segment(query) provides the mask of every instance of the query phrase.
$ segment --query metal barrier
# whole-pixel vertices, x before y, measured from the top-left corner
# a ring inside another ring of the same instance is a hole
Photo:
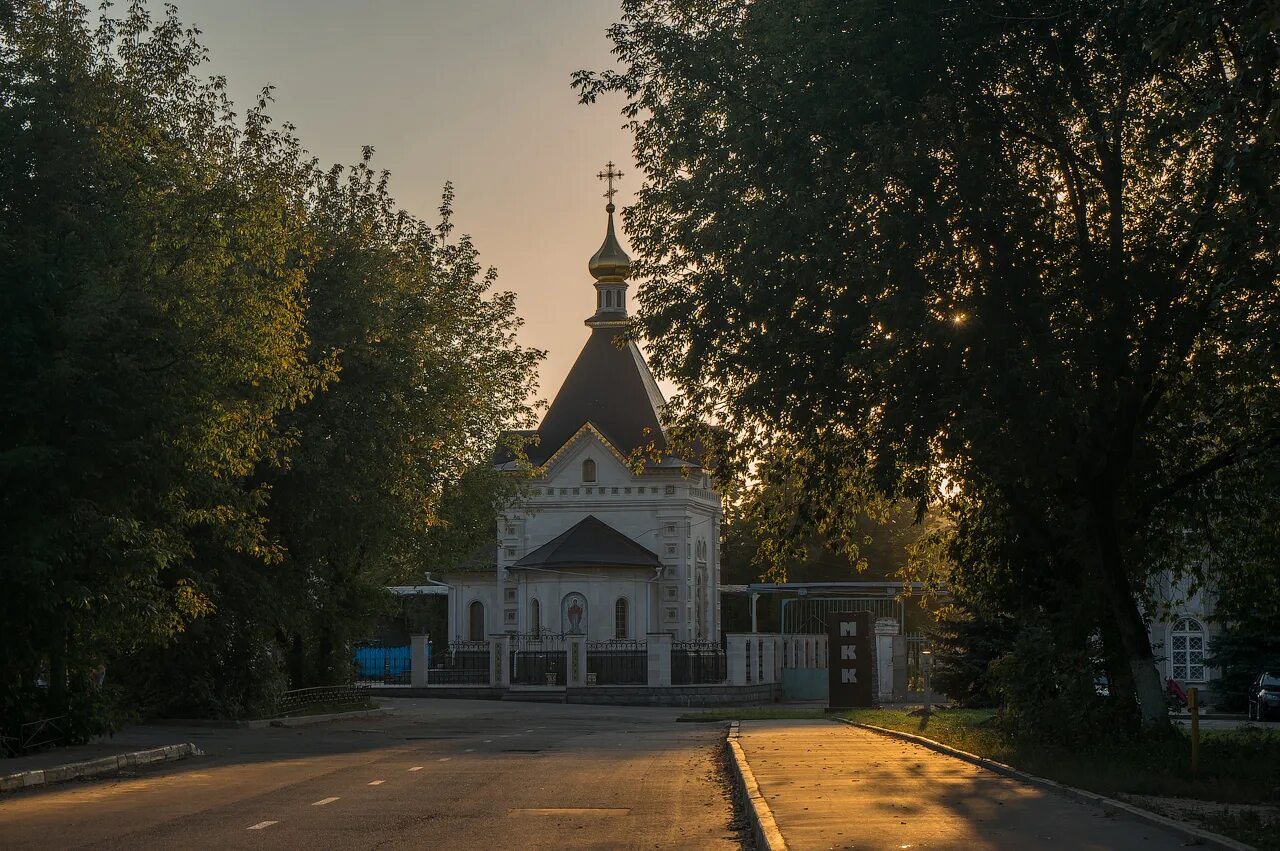
[[[357,643],[355,651],[356,681],[365,683],[394,684],[410,684],[410,645],[390,645],[385,643],[368,641]]]
[[[7,757],[14,757],[41,750],[61,744],[66,737],[65,727],[66,715],[32,721],[17,726],[16,736],[0,736],[0,753]]]
[[[852,597],[820,597],[786,598],[781,603],[781,633],[785,636],[805,634],[825,634],[827,630],[827,618],[831,613],[869,611],[872,615],[872,619],[891,618],[897,621],[901,629],[905,624],[905,607],[903,601],[895,596],[856,596]]]
[[[646,641],[616,639],[607,641],[586,643],[587,667],[587,685],[599,685],[648,684],[648,655]]]
[[[926,647],[928,641],[927,636],[919,633],[905,635],[906,655],[906,690],[910,693],[924,693],[924,675],[922,650]]]
[[[710,684],[726,682],[727,676],[727,662],[725,650],[717,643],[706,641],[690,641],[686,642],[673,642],[671,654],[672,685]]]
[[[345,709],[362,708],[370,704],[367,687],[354,684],[352,685],[324,686],[296,689],[284,692],[277,699],[274,714],[280,716],[296,714],[320,707],[330,707],[340,711]]]
[[[490,650],[488,641],[456,641],[449,644],[447,649],[437,656],[432,656],[431,661],[437,667],[429,667],[427,673],[427,685],[487,685],[490,681]]]
[[[527,685],[547,685],[566,686],[567,656],[565,638],[562,634],[546,633],[511,635],[510,675],[512,684]]]

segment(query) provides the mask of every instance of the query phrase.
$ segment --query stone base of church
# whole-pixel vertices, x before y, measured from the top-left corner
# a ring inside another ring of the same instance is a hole
[[[633,705],[695,707],[768,704],[778,701],[781,696],[781,686],[775,683],[740,685],[722,684],[648,687],[644,686],[600,686],[568,689],[566,702],[584,704]]]
[[[694,707],[758,705],[776,702],[781,699],[781,685],[776,683],[745,685],[713,684],[651,687],[647,686],[597,686],[563,689],[564,702],[574,704]],[[489,686],[429,686],[424,688],[375,686],[368,689],[368,694],[377,697],[468,699],[482,700],[501,700],[507,689]]]

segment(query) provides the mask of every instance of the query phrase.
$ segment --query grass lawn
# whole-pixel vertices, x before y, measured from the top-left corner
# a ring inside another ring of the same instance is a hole
[[[1237,805],[1280,805],[1280,781],[1275,770],[1280,763],[1280,732],[1255,726],[1229,731],[1202,731],[1199,775],[1191,775],[1190,732],[1180,729],[1167,740],[1127,744],[1108,743],[1094,748],[1068,749],[1029,742],[1012,742],[1003,737],[992,722],[994,713],[984,710],[949,710],[932,713],[928,718],[910,715],[908,709],[856,710],[843,714],[852,720],[916,734],[1070,785],[1113,797],[1150,796],[1134,803],[1192,821],[1267,851],[1280,851],[1280,822],[1258,810]],[[1182,807],[1167,799],[1190,799],[1219,806]]]
[[[1255,727],[1231,731],[1202,731],[1200,773],[1192,776],[1189,733],[1179,729],[1166,740],[1127,744],[1108,742],[1097,747],[1069,749],[1006,739],[992,722],[994,714],[988,710],[951,710],[934,712],[928,717],[914,716],[904,709],[854,710],[843,714],[852,720],[916,734],[1071,785],[1111,796],[1122,794],[1183,797],[1216,802],[1257,804],[1275,802],[1279,786],[1275,767],[1280,764],[1280,733]]]

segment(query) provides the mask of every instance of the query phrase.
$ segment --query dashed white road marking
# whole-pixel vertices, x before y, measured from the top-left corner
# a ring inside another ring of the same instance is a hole
[[[422,770],[425,766],[415,766],[408,769],[409,772],[414,772]]]
[[[370,781],[367,785],[373,786],[382,785],[385,781],[381,779],[377,780]]]
[[[451,760],[451,757],[444,757],[437,760],[440,762],[446,762]]]
[[[279,822],[276,820],[266,820],[250,826],[246,830],[262,830]]]
[[[487,739],[489,740],[483,740],[484,743],[491,743],[494,741],[491,739]]]
[[[340,799],[337,795],[334,797],[328,797],[312,803],[312,806],[321,806],[329,804]]]
[[[464,753],[472,753],[476,750],[473,748],[469,748],[464,750]]]

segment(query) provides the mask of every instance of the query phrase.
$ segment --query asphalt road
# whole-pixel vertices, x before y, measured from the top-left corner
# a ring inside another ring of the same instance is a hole
[[[393,700],[394,716],[293,729],[243,730],[175,730],[175,741],[193,739],[207,755],[122,777],[63,785],[0,797],[0,849],[351,849],[664,848],[739,849],[720,761],[723,730],[720,725],[675,723],[679,710],[473,701]]]

